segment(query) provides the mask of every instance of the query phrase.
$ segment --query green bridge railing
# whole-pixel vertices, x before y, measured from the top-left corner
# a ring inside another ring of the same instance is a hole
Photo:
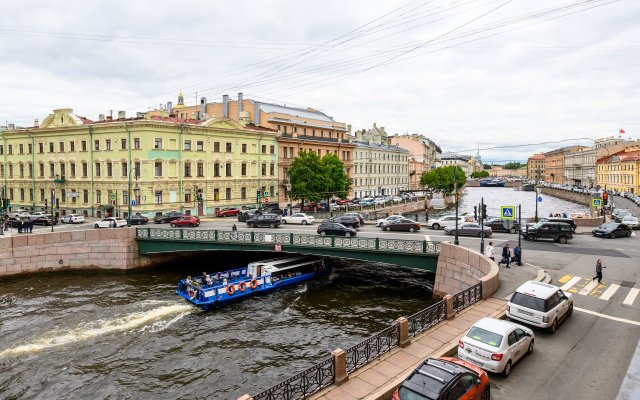
[[[381,251],[418,254],[440,254],[440,242],[421,240],[387,239],[383,238],[320,236],[319,235],[260,231],[232,231],[197,229],[161,228],[136,228],[136,238],[144,240],[177,240],[195,242],[201,242],[238,243],[272,245],[278,244],[292,246],[325,248],[330,247],[344,249]]]

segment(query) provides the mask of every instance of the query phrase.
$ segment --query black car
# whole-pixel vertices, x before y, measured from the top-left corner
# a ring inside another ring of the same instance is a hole
[[[364,217],[359,213],[355,212],[347,212],[342,215],[349,216],[354,216],[358,217],[359,221],[360,221],[360,225],[364,225],[365,221]]]
[[[632,233],[632,228],[625,224],[612,222],[603,224],[597,227],[592,230],[592,235],[596,237],[607,237],[613,239],[619,237],[630,237]]]
[[[571,218],[551,217],[545,217],[540,219],[539,218],[539,222],[560,222],[568,224],[571,226],[573,233],[575,233],[577,226],[576,222],[572,219]]]
[[[130,225],[143,225],[147,223],[148,223],[149,219],[147,217],[140,215],[134,215],[129,218],[128,219],[128,223],[129,221]]]
[[[58,221],[52,217],[50,216],[39,216],[31,220],[34,225],[42,225],[47,226],[56,225]]]
[[[167,223],[178,219],[182,217],[183,213],[175,211],[174,212],[170,212],[154,217],[154,221],[156,224]]]
[[[352,236],[356,236],[357,231],[353,228],[350,228],[342,224],[334,222],[328,221],[324,221],[319,225],[317,229],[317,233],[323,236],[328,235],[336,235],[349,237]]]
[[[485,221],[484,224],[485,227],[490,227],[493,232],[502,232],[515,233],[520,230],[520,225],[516,221],[499,218],[494,218]]]
[[[347,227],[354,228],[354,229],[360,227],[361,223],[359,218],[355,215],[343,215],[339,216],[336,216],[325,221],[335,223],[341,224]]]
[[[625,216],[632,216],[634,215],[630,212],[625,210],[621,210],[623,211],[618,212],[613,215],[614,221],[620,223]]]
[[[403,231],[414,232],[420,230],[420,225],[418,222],[404,218],[396,219],[384,222],[381,227],[382,230],[390,231],[394,230],[395,231]]]
[[[237,218],[239,222],[246,222],[257,214],[258,210],[256,209],[250,209],[242,212],[238,214]]]
[[[275,228],[282,224],[282,219],[280,215],[272,214],[259,214],[251,218],[246,221],[248,227],[264,227]]]
[[[573,239],[573,232],[572,228],[569,224],[562,222],[539,222],[528,228],[525,232],[522,232],[522,236],[527,240],[534,241],[541,239],[551,239],[563,243],[567,243],[568,239]]]
[[[19,221],[21,221],[21,219],[23,223],[27,221],[28,220],[24,218],[12,217],[8,217],[6,220],[7,225],[11,227],[17,228],[19,225]]]

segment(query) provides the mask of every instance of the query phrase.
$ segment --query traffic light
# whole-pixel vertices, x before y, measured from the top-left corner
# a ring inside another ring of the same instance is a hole
[[[474,219],[477,220],[478,220],[478,216],[477,212],[478,208],[477,206],[474,206]]]
[[[608,194],[605,192],[604,191],[602,196],[603,200],[603,205],[607,205],[608,203]]]
[[[482,218],[485,219],[487,218],[487,209],[486,204],[482,204]]]
[[[259,202],[261,197],[261,192],[259,188],[257,191],[256,197],[258,202]]]

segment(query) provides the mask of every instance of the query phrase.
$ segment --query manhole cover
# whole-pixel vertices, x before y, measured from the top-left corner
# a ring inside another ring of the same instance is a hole
[[[622,281],[620,284],[620,286],[629,288],[633,288],[635,284],[634,282],[626,281]]]

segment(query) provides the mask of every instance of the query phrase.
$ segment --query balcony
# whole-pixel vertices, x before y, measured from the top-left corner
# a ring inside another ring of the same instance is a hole
[[[66,181],[64,176],[60,176],[56,175],[53,180],[54,183],[65,183]]]

